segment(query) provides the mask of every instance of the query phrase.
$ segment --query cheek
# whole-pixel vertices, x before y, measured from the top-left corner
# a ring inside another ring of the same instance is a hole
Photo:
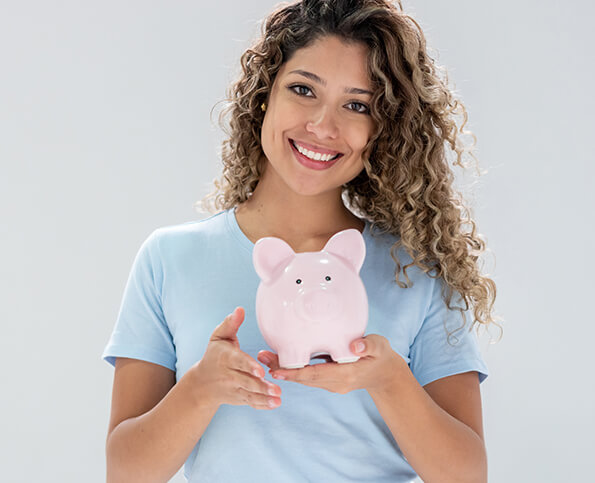
[[[354,126],[349,130],[349,134],[350,144],[353,150],[356,152],[362,151],[366,145],[371,135],[371,129],[367,126],[363,126]]]
[[[281,130],[287,129],[292,127],[299,123],[303,116],[301,107],[295,103],[285,102],[282,99],[277,105],[275,109],[275,125]]]
[[[264,119],[261,129],[261,145],[263,152],[267,155],[272,141],[271,137],[272,135],[271,131],[271,127],[270,116],[266,115]]]
[[[274,106],[267,114],[263,123],[261,136],[263,144],[267,144],[272,147],[274,145],[278,146],[284,142],[284,133],[296,126],[300,116],[299,110],[287,103],[282,101],[277,101]]]

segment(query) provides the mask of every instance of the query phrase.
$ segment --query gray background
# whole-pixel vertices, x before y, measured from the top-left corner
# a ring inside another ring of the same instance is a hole
[[[270,1],[230,2],[100,1],[0,2],[0,198],[2,271],[0,296],[2,377],[3,392],[0,404],[0,480],[14,482],[104,481],[104,446],[109,414],[113,369],[99,358],[113,327],[130,267],[140,244],[154,228],[206,217],[193,211],[193,202],[204,195],[220,169],[217,152],[222,135],[208,115],[237,71],[239,56],[257,30],[257,22],[276,3]],[[505,319],[503,341],[490,345],[484,337],[482,348],[492,374],[482,386],[490,482],[547,482],[586,481],[592,450],[594,392],[591,377],[594,315],[586,308],[593,291],[593,152],[593,7],[591,2],[514,1],[491,2],[434,0],[404,3],[424,29],[430,45],[469,111],[470,127],[478,137],[476,153],[487,173],[469,192],[478,225],[491,250],[484,266],[498,284],[497,312]]]

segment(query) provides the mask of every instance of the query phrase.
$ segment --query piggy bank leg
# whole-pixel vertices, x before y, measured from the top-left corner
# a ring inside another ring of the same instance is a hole
[[[335,362],[340,363],[347,363],[356,362],[360,357],[355,355],[348,349],[343,350],[335,349],[330,352],[331,357]]]
[[[286,369],[292,369],[303,368],[308,364],[310,360],[309,353],[294,351],[290,351],[286,352],[280,352],[278,356],[279,358],[279,367]]]

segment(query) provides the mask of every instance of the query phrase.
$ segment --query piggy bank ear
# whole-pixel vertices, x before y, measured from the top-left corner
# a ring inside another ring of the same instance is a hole
[[[331,237],[323,249],[325,251],[333,254],[345,260],[353,269],[358,274],[364,261],[366,251],[365,242],[361,233],[356,229],[349,229],[338,232]]]
[[[289,245],[282,239],[274,237],[265,237],[258,240],[255,245],[253,251],[253,264],[256,271],[263,282],[268,283],[276,276],[278,272],[289,264],[291,260],[295,257],[295,253]]]

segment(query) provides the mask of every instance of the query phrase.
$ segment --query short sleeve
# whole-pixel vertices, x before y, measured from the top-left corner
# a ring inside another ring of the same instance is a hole
[[[114,329],[102,355],[102,359],[114,366],[116,357],[123,357],[143,360],[161,365],[175,371],[176,358],[175,349],[172,336],[165,319],[162,307],[161,291],[163,280],[163,269],[159,249],[159,239],[157,229],[142,244],[134,260],[126,285]]]
[[[410,369],[421,386],[441,378],[470,371],[477,371],[480,383],[484,381],[488,375],[488,369],[480,351],[478,339],[474,330],[469,330],[472,320],[471,309],[463,312],[465,325],[461,316],[461,311],[448,309],[442,297],[442,288],[445,282],[441,279],[433,279],[433,286],[431,300],[423,322],[410,348]],[[455,291],[450,306],[454,306],[458,295]]]

